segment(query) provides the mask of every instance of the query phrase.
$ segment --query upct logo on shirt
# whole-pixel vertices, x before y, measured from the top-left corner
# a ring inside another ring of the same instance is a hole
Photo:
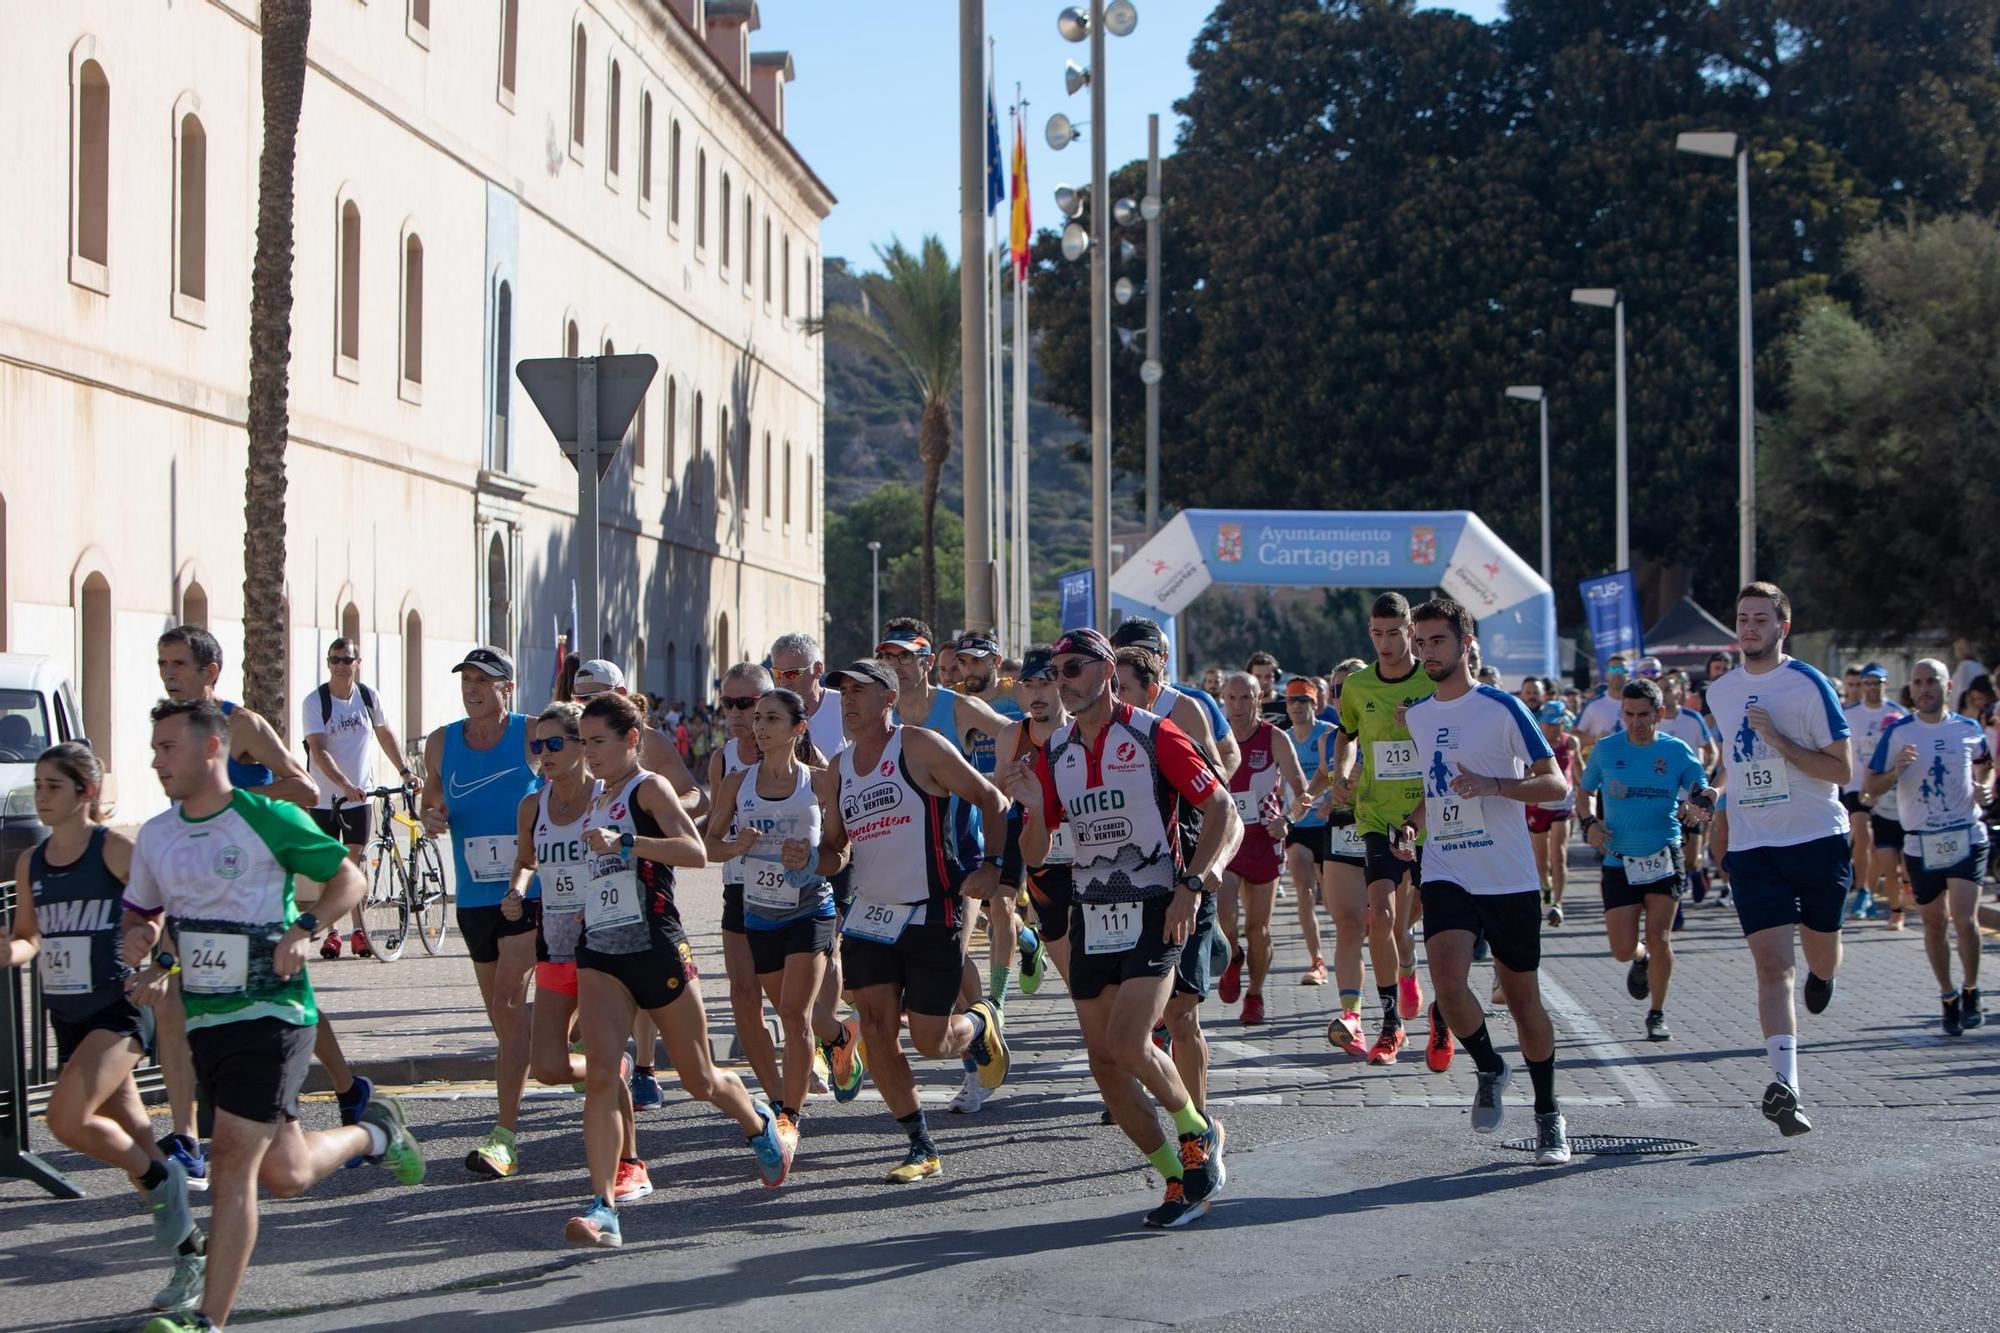
[[[244,860],[245,854],[242,848],[232,844],[223,848],[218,852],[215,864],[215,874],[224,879],[234,880],[242,875],[245,869]]]

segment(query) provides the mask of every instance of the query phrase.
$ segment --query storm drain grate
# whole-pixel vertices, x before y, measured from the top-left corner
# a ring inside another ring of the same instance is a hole
[[[1625,1135],[1583,1135],[1570,1137],[1572,1153],[1584,1153],[1596,1155],[1665,1155],[1695,1150],[1698,1146],[1695,1142],[1684,1139]],[[1533,1136],[1504,1141],[1502,1146],[1519,1151],[1532,1152],[1539,1146]]]

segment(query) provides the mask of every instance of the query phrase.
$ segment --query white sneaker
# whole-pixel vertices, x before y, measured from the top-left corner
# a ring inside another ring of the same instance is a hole
[[[992,1095],[982,1084],[976,1071],[967,1071],[961,1088],[948,1104],[948,1110],[955,1114],[973,1114],[980,1111]]]

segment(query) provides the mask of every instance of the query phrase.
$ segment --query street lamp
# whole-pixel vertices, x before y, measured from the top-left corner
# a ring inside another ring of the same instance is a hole
[[[879,588],[880,583],[879,555],[882,543],[878,540],[871,540],[866,544],[871,554],[872,578],[872,599],[873,643],[878,646],[881,641],[881,626]]]
[[[1616,505],[1616,570],[1630,569],[1629,495],[1625,328],[1624,302],[1616,289],[1600,288],[1578,288],[1572,290],[1571,299],[1577,304],[1613,309],[1615,318],[1615,347],[1616,443],[1615,466]]]
[[[1739,334],[1739,585],[1746,585],[1755,580],[1755,444],[1752,297],[1750,258],[1748,144],[1740,135],[1724,132],[1690,132],[1677,135],[1676,150],[1700,156],[1735,159],[1737,183]]]
[[[1549,423],[1547,398],[1541,385],[1516,385],[1505,388],[1505,395],[1511,399],[1535,403],[1539,406],[1540,428],[1541,553],[1541,571],[1544,582],[1553,587],[1552,562]]]

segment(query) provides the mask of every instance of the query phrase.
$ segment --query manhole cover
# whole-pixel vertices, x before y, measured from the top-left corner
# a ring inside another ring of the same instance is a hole
[[[1663,1155],[1695,1150],[1698,1146],[1695,1142],[1682,1139],[1641,1136],[1613,1135],[1582,1135],[1570,1137],[1570,1145],[1573,1152],[1597,1155]],[[1533,1136],[1504,1141],[1502,1146],[1513,1150],[1531,1152],[1539,1146]]]

